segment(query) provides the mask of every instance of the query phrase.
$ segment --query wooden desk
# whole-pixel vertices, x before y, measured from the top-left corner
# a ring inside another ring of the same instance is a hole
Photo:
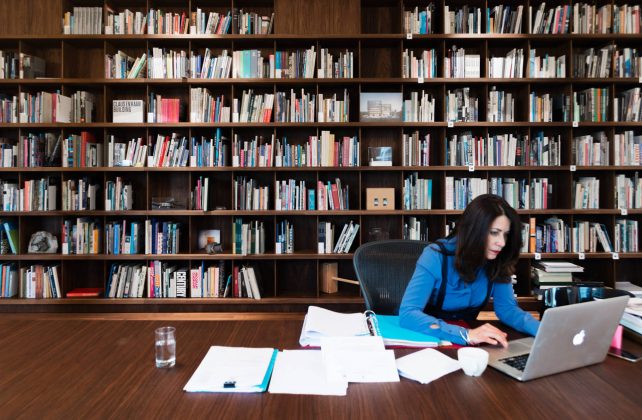
[[[144,321],[59,319],[45,320],[0,318],[0,418],[237,418],[250,419],[273,418],[360,418],[377,419],[400,418],[543,418],[573,417],[596,418],[638,418],[642,405],[642,362],[635,364],[610,357],[602,364],[525,383],[520,383],[490,368],[479,378],[471,378],[458,371],[425,386],[403,378],[400,383],[374,384],[349,384],[347,397],[335,397],[257,394],[234,395],[201,393],[191,394],[181,391],[211,345],[261,346],[296,349],[302,321],[286,314],[280,320],[274,313],[270,320],[226,321]],[[177,332],[177,367],[167,370],[154,368],[153,330],[165,324],[175,325]],[[642,345],[627,343],[631,349],[642,354]],[[398,356],[413,350],[396,350]],[[455,350],[445,350],[452,356]]]

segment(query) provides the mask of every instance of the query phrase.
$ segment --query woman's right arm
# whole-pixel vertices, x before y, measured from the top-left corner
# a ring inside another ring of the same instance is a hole
[[[441,281],[441,267],[443,255],[429,245],[423,252],[417,262],[414,273],[407,287],[402,300],[399,313],[400,317],[400,326],[459,344],[466,344],[464,338],[468,332],[465,328],[447,323],[442,320],[423,313],[434,288],[439,288]]]

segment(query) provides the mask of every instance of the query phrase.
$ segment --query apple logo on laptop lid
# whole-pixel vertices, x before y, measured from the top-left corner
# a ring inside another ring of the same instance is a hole
[[[580,332],[574,335],[572,342],[574,346],[578,346],[582,344],[583,344],[585,336],[585,332],[586,331],[582,330]]]

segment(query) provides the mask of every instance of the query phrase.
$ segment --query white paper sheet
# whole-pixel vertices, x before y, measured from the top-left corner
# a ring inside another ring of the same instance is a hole
[[[266,376],[275,348],[253,348],[231,347],[212,346],[184,388],[188,392],[263,392],[267,384]],[[226,383],[233,383],[234,387],[225,387]]]
[[[400,358],[396,361],[398,370],[400,375],[409,379],[415,380],[423,384],[426,384],[445,375],[460,369],[459,362],[435,349],[424,349]]]
[[[328,380],[333,381],[364,382],[372,383],[377,382],[399,382],[395,360],[394,351],[385,349],[382,337],[378,336],[365,336],[361,337],[321,337],[321,352]]]
[[[329,395],[346,396],[348,383],[346,381],[332,382],[328,381],[323,364],[320,350],[285,350],[278,353],[268,391],[269,393],[292,394],[323,395]]]

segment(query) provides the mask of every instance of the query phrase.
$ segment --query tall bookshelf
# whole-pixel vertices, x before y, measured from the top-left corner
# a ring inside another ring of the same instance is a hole
[[[124,140],[177,133],[188,138],[213,135],[218,127],[226,138],[285,137],[297,145],[325,130],[359,139],[361,167],[243,168],[229,166],[164,168],[131,167],[65,168],[0,168],[0,178],[18,183],[49,176],[61,181],[86,177],[100,185],[96,211],[61,211],[61,184],[58,182],[58,211],[38,212],[4,211],[0,217],[17,225],[20,245],[18,255],[0,255],[0,261],[24,267],[34,264],[58,264],[62,293],[78,287],[105,287],[112,262],[147,264],[155,259],[190,267],[224,262],[227,272],[240,265],[252,265],[259,275],[262,299],[227,298],[55,299],[0,299],[0,311],[103,311],[129,312],[184,311],[246,311],[301,310],[311,303],[341,310],[357,309],[363,304],[357,286],[340,283],[338,293],[326,294],[321,291],[322,263],[337,262],[339,277],[355,278],[351,254],[357,246],[367,242],[377,227],[400,239],[411,216],[421,220],[429,230],[428,240],[441,238],[462,211],[446,209],[446,178],[548,178],[554,189],[547,209],[518,209],[524,223],[556,216],[571,226],[578,220],[603,223],[613,240],[616,219],[623,217],[640,221],[641,209],[619,209],[613,197],[616,176],[623,173],[632,178],[640,166],[613,166],[614,136],[628,129],[640,136],[641,122],[614,122],[613,99],[625,90],[640,86],[640,77],[574,78],[574,53],[607,45],[640,49],[641,34],[582,34],[542,35],[528,34],[528,7],[540,5],[526,1],[457,1],[448,5],[451,9],[465,5],[482,8],[481,34],[444,34],[444,0],[434,2],[434,34],[407,34],[403,27],[404,11],[428,6],[428,1],[350,0],[307,1],[283,0],[90,0],[54,0],[31,2],[11,0],[0,4],[0,50],[30,53],[46,60],[46,79],[0,79],[0,93],[16,95],[21,92],[59,91],[68,96],[81,89],[96,95],[94,123],[1,123],[0,136],[15,140],[30,133],[52,132],[64,136],[89,131],[104,145],[112,135]],[[266,52],[301,50],[311,47],[354,51],[354,78],[311,79],[105,79],[104,56],[120,49],[139,55],[155,47],[187,51],[257,49]],[[273,34],[265,35],[62,35],[61,17],[75,6],[102,6],[106,3],[115,10],[131,9],[146,12],[151,8],[188,13],[199,9],[224,12],[234,8],[275,16]],[[245,89],[268,93],[306,90],[314,94],[350,93],[349,122],[267,123],[188,123],[191,87],[205,87],[228,98],[240,98]],[[35,231],[46,230],[60,238],[63,220],[90,217],[104,225],[115,220],[141,221],[153,218],[181,222],[180,253],[169,255],[63,255],[27,253],[28,240]],[[506,134],[560,136],[560,166],[449,166],[446,160],[446,141],[453,135],[467,132],[483,137]],[[516,292],[522,305],[535,307],[529,270],[536,259],[561,258],[581,262],[590,277],[612,287],[616,281],[640,282],[634,274],[642,267],[642,253],[573,252],[543,253],[523,252],[517,268]],[[601,122],[529,122],[529,93],[567,93],[595,87],[609,89],[608,120]],[[359,97],[364,92],[401,92],[404,99],[422,89],[435,97],[435,122],[359,122]],[[274,211],[274,181],[288,179],[305,180],[308,185],[339,179],[349,186],[350,210],[318,210]],[[180,98],[186,112],[179,123],[112,123],[112,99],[147,99],[149,92]],[[317,254],[318,223],[331,222],[339,228],[352,220],[361,227],[349,254]],[[601,166],[573,165],[572,138],[603,130],[610,142],[610,162]],[[263,222],[267,236],[265,254],[233,255],[232,223],[236,217]],[[239,176],[251,177],[270,187],[269,210],[233,210],[233,182]],[[521,34],[486,34],[485,8],[502,4],[524,6]],[[153,210],[152,197],[172,196],[185,203],[198,177],[210,177],[210,210]],[[479,98],[479,122],[447,122],[445,100],[447,91],[467,87]],[[480,78],[445,78],[443,64],[445,55],[455,46],[480,55]],[[404,180],[415,172],[432,182],[431,210],[402,210]],[[560,78],[530,78],[527,52],[532,48],[555,56],[566,55],[566,77]],[[135,189],[133,210],[104,211],[104,183],[119,176],[130,180]],[[402,53],[407,50],[418,52],[434,48],[437,58],[437,77],[403,78]],[[430,166],[402,166],[402,135],[417,132],[430,135]],[[490,78],[486,59],[504,55],[515,48],[525,51],[524,78]],[[487,122],[487,96],[494,86],[515,96],[515,122]],[[572,198],[574,182],[585,175],[600,179],[599,209],[574,209]],[[367,188],[395,188],[395,210],[375,211],[365,209]],[[275,255],[276,226],[285,219],[295,226],[294,254]],[[201,229],[219,229],[224,252],[209,256],[198,249],[197,238]],[[366,167],[368,147],[392,146],[392,167]],[[598,1],[597,7],[620,2]],[[556,1],[551,6],[574,4]]]

